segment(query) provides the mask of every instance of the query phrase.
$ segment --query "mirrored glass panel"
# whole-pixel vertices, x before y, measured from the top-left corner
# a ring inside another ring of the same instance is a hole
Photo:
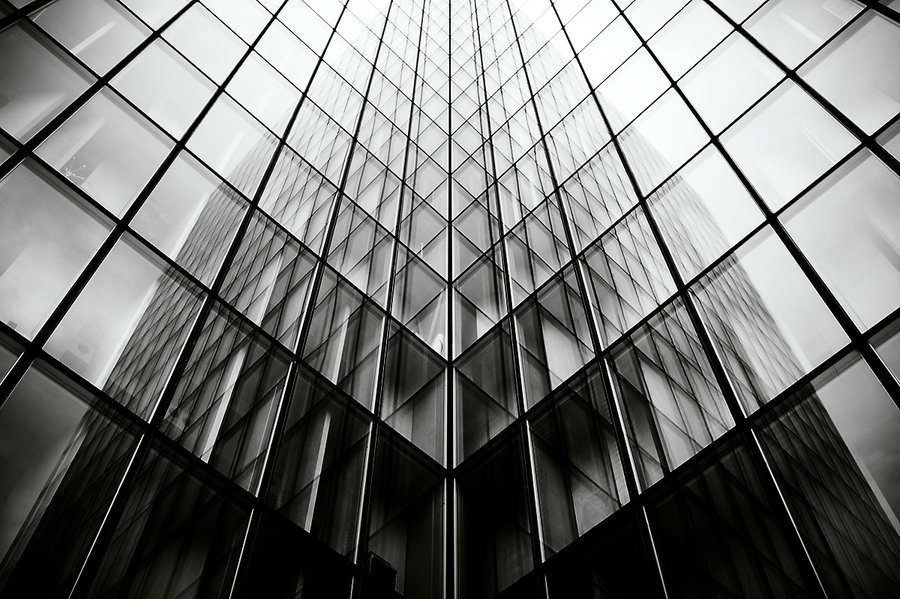
[[[862,329],[872,326],[900,304],[900,207],[897,202],[900,192],[900,178],[867,150],[858,154],[791,207],[782,217],[791,235]]]
[[[54,2],[32,14],[31,18],[71,52],[100,75],[104,74],[142,41],[149,33],[148,28],[116,0],[64,0]]]
[[[890,57],[900,54],[900,25],[873,11],[869,12],[831,42],[800,70],[801,76],[855,122],[866,134],[871,134],[900,111],[900,76],[895,62]]]
[[[156,170],[173,146],[173,142],[156,127],[129,107],[111,91],[105,89],[94,96],[43,143],[35,151],[73,184],[79,187],[115,215],[122,215]]]
[[[846,335],[784,246],[770,230],[766,229],[753,237],[723,263],[695,285],[692,290],[733,385],[748,412],[755,410],[832,354],[846,343]]]
[[[724,147],[773,211],[781,207],[855,147],[858,141],[807,94],[792,82],[786,81],[743,117],[722,136]]]
[[[9,134],[22,140],[29,138],[87,89],[93,78],[79,68],[61,52],[53,47],[52,42],[32,28],[16,24],[0,32],[0,108],[0,126]]]
[[[108,234],[110,227],[69,190],[34,163],[25,161],[0,181],[0,300],[0,316],[6,325],[28,338],[33,336],[58,303]]]

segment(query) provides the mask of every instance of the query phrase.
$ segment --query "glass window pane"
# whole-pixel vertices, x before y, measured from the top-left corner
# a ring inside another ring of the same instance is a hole
[[[279,134],[283,134],[290,117],[297,106],[301,93],[269,64],[254,52],[243,63],[226,89],[232,96],[273,131]]]
[[[869,152],[864,150],[821,183],[786,212],[784,218],[789,232],[859,325],[864,328],[872,326],[900,304],[900,202],[900,178]]]
[[[794,68],[821,46],[836,32],[863,8],[860,4],[851,0],[771,0],[744,25],[749,32],[790,68]],[[867,55],[867,60],[871,60],[874,55]]]
[[[131,226],[159,249],[207,284],[211,283],[229,247],[245,205],[240,196],[188,153],[182,152],[165,173],[132,221]]]
[[[79,187],[116,215],[122,215],[159,166],[174,144],[169,138],[105,88],[97,94],[38,147],[37,154],[62,173],[70,182]]]
[[[283,75],[300,90],[305,90],[314,69],[318,61],[318,56],[298,39],[294,34],[278,21],[274,21],[257,45],[256,50]]]
[[[165,434],[249,491],[255,492],[270,442],[276,414],[286,379],[288,355],[282,348],[266,340],[254,329],[243,324],[228,309],[216,307],[210,314],[192,350],[161,427]]]
[[[735,32],[704,59],[679,83],[689,100],[709,126],[713,133],[719,133],[740,114],[749,107],[783,77],[783,72],[741,35]]]
[[[29,138],[87,89],[92,78],[77,67],[71,59],[67,59],[46,40],[45,36],[17,24],[0,32],[0,126],[13,136],[23,141]]]
[[[72,385],[44,366],[38,365],[27,372],[0,409],[0,512],[0,592],[9,597],[52,597],[67,593],[80,571],[136,446],[136,436],[91,408],[92,399],[72,389]]]
[[[810,555],[830,595],[841,596],[851,589],[855,597],[874,599],[892,595],[900,583],[900,488],[896,474],[900,468],[900,412],[865,363],[856,355],[852,355],[790,397],[759,424],[759,438]]]
[[[692,290],[699,303],[712,337],[737,392],[748,411],[753,411],[841,348],[848,341],[845,334],[822,300],[777,237],[768,229],[756,235],[720,266],[699,282]]]
[[[766,1],[764,0],[714,0],[714,3],[730,17],[738,23],[740,23],[750,15],[758,7]]]
[[[146,250],[131,240],[125,239],[117,243],[70,308],[45,345],[47,351],[76,372],[123,403],[134,412],[147,417],[163,387],[199,307],[199,297],[186,283],[167,271],[166,267],[146,255]]]
[[[316,1],[308,4],[301,0],[290,0],[279,15],[280,19],[286,24],[289,29],[317,54],[321,53],[324,49],[340,12],[342,2],[331,2],[332,6],[326,6],[330,3]],[[310,6],[314,7],[319,13],[313,10]],[[324,20],[320,15],[325,16]]]
[[[241,37],[248,44],[254,41],[271,16],[261,5],[254,0],[203,0],[205,4],[227,25]]]
[[[624,13],[631,20],[641,37],[646,40],[654,34],[686,4],[688,0],[635,0]]]
[[[81,201],[33,164],[25,163],[18,166],[0,182],[0,318],[13,329],[29,338],[35,334],[98,248],[109,231],[109,227],[82,205]]]
[[[717,150],[710,146],[667,181],[650,200],[651,209],[677,265],[685,280],[689,280],[710,264],[762,222],[763,217],[749,193]]]
[[[76,56],[101,75],[105,73],[141,42],[149,33],[148,29],[133,15],[114,0],[65,0],[55,2],[33,14],[31,18]]]
[[[139,471],[109,544],[104,552],[88,595],[94,597],[124,596],[145,598],[165,596],[174,597],[225,597],[232,583],[249,518],[248,510],[232,502],[216,480],[209,476],[196,475],[170,459],[155,447],[146,457]]]
[[[702,0],[695,0],[685,8],[656,35],[649,41],[649,45],[673,78],[678,79],[731,31],[731,27]]]
[[[647,50],[642,47],[615,72],[601,84],[597,90],[600,101],[615,133],[617,133],[669,87],[668,81]]]
[[[683,101],[674,90],[670,90],[659,99],[625,130],[621,137],[622,149],[634,172],[641,189],[645,194],[653,189],[693,154],[708,142],[708,137],[701,126]]]
[[[633,52],[640,46],[640,41],[622,17],[610,24],[610,25],[582,51],[580,57],[590,82],[592,86],[597,86],[623,62]]]
[[[870,11],[835,39],[800,70],[801,76],[855,122],[864,132],[871,134],[900,111],[900,71],[895,60],[891,58],[900,55],[900,26],[874,11]]]
[[[180,138],[212,95],[214,88],[213,84],[162,40],[157,40],[138,55],[112,81],[113,86],[176,138]]]
[[[179,10],[187,4],[187,0],[120,0],[145,22],[154,28],[158,28],[175,14]]]
[[[857,140],[820,106],[794,83],[787,81],[780,86],[729,129],[722,138],[726,149],[773,211],[781,207],[857,145]]]
[[[227,96],[220,96],[203,120],[188,142],[188,147],[222,176],[234,185],[248,197],[252,197],[275,150],[275,138],[265,127]]]
[[[217,83],[221,84],[246,51],[247,45],[199,3],[194,5],[165,30],[163,37],[170,42],[202,71]]]

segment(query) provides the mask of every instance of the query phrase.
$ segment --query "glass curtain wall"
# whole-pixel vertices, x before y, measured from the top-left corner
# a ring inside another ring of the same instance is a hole
[[[888,597],[900,587],[900,72],[900,5],[894,0],[678,0],[0,0],[0,597],[566,598],[619,597]]]

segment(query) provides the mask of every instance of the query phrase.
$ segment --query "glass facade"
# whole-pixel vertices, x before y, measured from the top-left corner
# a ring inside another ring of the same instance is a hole
[[[462,0],[0,0],[0,597],[567,598],[622,597],[891,597],[900,589],[900,45],[900,5],[866,0]]]

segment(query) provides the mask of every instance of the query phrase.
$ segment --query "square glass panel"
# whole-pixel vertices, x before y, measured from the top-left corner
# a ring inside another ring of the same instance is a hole
[[[740,34],[734,33],[707,56],[683,78],[679,84],[691,103],[695,107],[714,134],[719,133],[739,115],[753,104],[783,77],[783,72]]]
[[[848,341],[846,335],[787,250],[770,229],[766,229],[753,237],[720,266],[693,286],[692,291],[733,385],[748,412],[752,412],[834,353]]]
[[[244,61],[226,89],[226,91],[273,131],[279,134],[283,134],[290,117],[297,106],[301,95],[300,91],[257,54],[253,52]]]
[[[246,51],[247,45],[211,13],[200,4],[196,3],[163,32],[163,37],[167,40],[208,76],[217,83],[221,84]]]
[[[84,206],[81,200],[33,163],[27,162],[18,166],[0,181],[0,317],[8,326],[30,339],[58,303],[108,234],[110,227]]]
[[[154,28],[158,28],[173,16],[187,4],[188,0],[122,0],[122,2],[145,22]]]
[[[649,41],[649,45],[672,77],[677,80],[733,29],[703,0],[694,0]]]
[[[646,108],[669,87],[668,80],[645,48],[641,48],[598,87],[597,93],[614,133],[619,131]]]
[[[314,69],[318,61],[318,56],[298,39],[294,34],[279,21],[275,21],[269,27],[255,48],[258,52],[299,90],[305,90]]]
[[[165,173],[129,225],[159,249],[207,284],[211,284],[225,255],[240,221],[245,203],[235,191],[186,152],[182,152]]]
[[[212,95],[214,88],[212,82],[178,54],[165,41],[157,40],[146,48],[123,69],[112,81],[113,86],[177,139],[181,137]]]
[[[95,401],[45,365],[39,364],[29,370],[0,408],[0,506],[3,516],[0,526],[0,590],[8,597],[53,597],[71,588],[104,520],[137,444],[136,435],[94,409]],[[47,567],[47,560],[52,560],[53,567]]]
[[[708,142],[709,138],[687,106],[674,90],[670,90],[660,98],[622,133],[621,140],[622,148],[626,158],[634,172],[642,192],[646,193],[652,190],[677,168]]]
[[[875,324],[900,304],[900,203],[900,178],[867,150],[858,154],[791,207],[783,216],[788,231],[860,327],[865,329]]]
[[[103,389],[134,412],[147,417],[164,385],[199,307],[199,297],[195,290],[132,240],[126,238],[117,243],[70,308],[45,345],[46,351],[99,388]]]
[[[103,75],[150,34],[147,27],[115,0],[66,0],[54,2],[31,15],[32,19],[71,52],[99,74]]]
[[[204,0],[204,4],[248,44],[254,41],[266,24],[272,17],[256,0]]]
[[[828,113],[794,83],[787,80],[729,129],[722,138],[725,147],[760,195],[773,210],[779,209],[856,146],[858,141]]]
[[[834,40],[798,71],[800,75],[852,120],[867,134],[871,134],[900,111],[900,70],[895,59],[890,58],[900,55],[900,26],[874,11],[870,11]]]
[[[275,150],[275,138],[263,125],[227,96],[220,96],[188,141],[188,147],[222,176],[234,185],[248,197],[252,197]]]
[[[656,221],[675,261],[685,280],[691,279],[762,222],[763,217],[749,193],[722,156],[714,147],[710,146],[667,181],[650,200],[651,211],[657,216]]]
[[[37,154],[62,173],[64,177],[90,195],[113,214],[122,215],[160,165],[173,146],[172,140],[123,102],[111,91],[105,89],[94,96],[35,150]]]
[[[611,24],[581,52],[580,58],[592,86],[597,86],[618,67],[640,46],[640,41],[633,31],[621,16]]]
[[[12,136],[24,141],[28,139],[89,87],[92,78],[52,45],[44,35],[17,24],[0,32],[0,126]]]
[[[794,68],[820,47],[845,24],[863,9],[859,3],[851,0],[772,0],[750,18],[745,26],[750,33],[790,68]],[[872,55],[868,55],[866,60],[871,60]]]

